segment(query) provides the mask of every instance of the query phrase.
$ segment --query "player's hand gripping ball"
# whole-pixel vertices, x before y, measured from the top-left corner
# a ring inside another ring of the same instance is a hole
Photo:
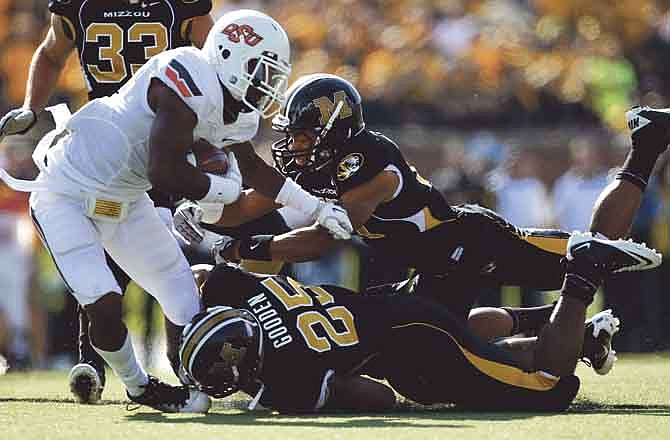
[[[190,163],[192,164],[204,172],[219,175],[224,175],[228,168],[228,152],[224,149],[219,149],[204,139],[200,139],[191,146],[191,153],[187,156]]]

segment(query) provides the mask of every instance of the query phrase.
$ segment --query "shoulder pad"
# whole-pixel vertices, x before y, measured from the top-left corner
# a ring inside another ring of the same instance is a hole
[[[345,192],[352,188],[360,185],[372,179],[386,167],[394,162],[394,156],[395,144],[384,136],[381,136],[377,133],[366,131],[350,140],[345,148],[343,148],[338,158],[336,165],[334,179],[336,184],[341,192]]]
[[[192,48],[188,47],[166,51],[155,56],[156,66],[153,75],[171,89],[194,111],[199,118],[206,116],[209,101],[214,89],[212,77],[216,78],[216,72],[209,72],[210,68],[205,61],[192,52]]]
[[[205,15],[211,12],[212,8],[212,0],[173,0],[173,2],[177,8],[178,14],[182,20],[194,17]]]
[[[366,174],[366,172],[377,173],[387,165],[392,162],[392,152],[396,147],[395,143],[385,136],[379,133],[370,131],[364,131],[364,132],[346,142],[339,155],[336,170],[336,179],[341,182],[347,180],[356,174]]]
[[[187,48],[179,48],[159,54],[161,58],[160,63],[160,76],[165,76],[172,84],[182,97],[186,98],[203,96],[203,82],[210,78],[202,76],[206,73],[207,64],[203,60]]]

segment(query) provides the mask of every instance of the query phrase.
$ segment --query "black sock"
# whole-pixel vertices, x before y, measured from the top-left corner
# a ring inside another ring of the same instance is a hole
[[[514,323],[511,334],[521,333],[531,331],[539,331],[548,321],[556,302],[542,306],[521,308],[515,307],[502,307],[512,318]]]
[[[91,345],[88,331],[89,321],[87,315],[82,306],[78,306],[77,312],[79,316],[79,335],[78,354],[80,363],[88,363],[94,366],[98,371],[102,371],[104,373],[105,362],[99,354]]]
[[[599,286],[599,283],[594,283],[593,280],[580,274],[574,273],[567,273],[565,277],[563,285],[561,289],[561,295],[572,297],[581,301],[588,307],[592,303],[595,294]]]
[[[653,149],[633,148],[629,153],[622,167],[617,173],[615,179],[625,180],[637,186],[644,191],[648,183],[649,179],[659,155]]]

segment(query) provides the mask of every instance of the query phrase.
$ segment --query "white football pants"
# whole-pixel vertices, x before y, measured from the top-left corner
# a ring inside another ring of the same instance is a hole
[[[30,199],[31,214],[42,240],[49,251],[64,281],[78,302],[83,305],[91,304],[109,292],[122,293],[105,261],[103,247],[119,266],[138,284],[159,302],[166,317],[176,325],[186,325],[201,308],[196,285],[188,263],[180,249],[176,240],[159,217],[152,201],[146,196],[130,204],[127,217],[119,222],[114,222],[92,219],[85,214],[85,203],[83,199],[45,191],[33,192]]]

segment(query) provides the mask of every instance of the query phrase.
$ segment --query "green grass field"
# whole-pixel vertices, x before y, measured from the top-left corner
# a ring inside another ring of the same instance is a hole
[[[623,356],[611,374],[601,377],[581,365],[578,371],[583,383],[579,397],[568,412],[560,414],[514,413],[472,413],[456,411],[452,408],[422,408],[406,404],[396,412],[380,415],[283,416],[265,411],[248,412],[242,409],[247,401],[233,398],[217,402],[208,416],[162,414],[145,407],[127,412],[121,384],[112,376],[105,392],[103,405],[85,406],[73,403],[66,385],[66,372],[13,373],[0,377],[0,440],[75,439],[84,438],[94,440],[118,439],[167,440],[175,438],[194,439],[239,439],[250,440],[297,439],[301,440],[352,439],[360,438],[381,440],[458,438],[463,439],[670,439],[670,354],[663,355]]]

